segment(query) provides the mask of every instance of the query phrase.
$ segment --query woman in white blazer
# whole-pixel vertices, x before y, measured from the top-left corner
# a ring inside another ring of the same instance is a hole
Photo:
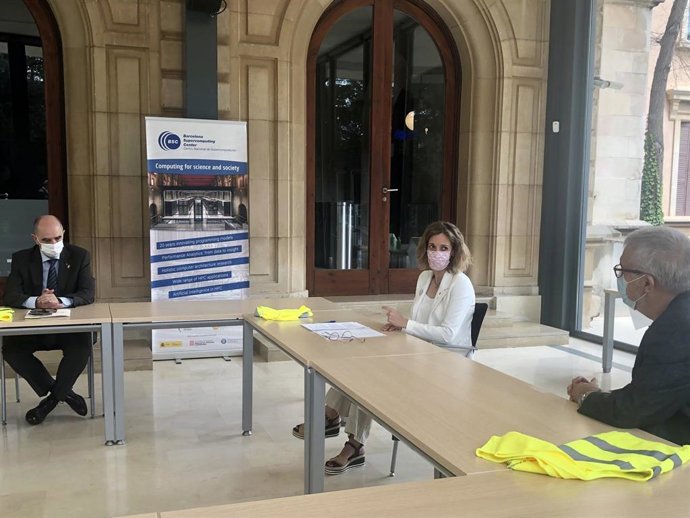
[[[396,309],[384,305],[388,321],[383,331],[402,331],[444,347],[461,347],[466,348],[471,346],[471,324],[475,303],[475,294],[471,281],[464,273],[471,263],[471,254],[459,229],[453,223],[438,221],[427,226],[417,248],[417,259],[419,267],[423,270],[418,279],[410,319],[406,318]],[[327,474],[339,474],[351,468],[363,466],[365,462],[364,445],[371,426],[371,417],[362,411],[336,390],[330,389],[326,396],[326,437],[336,437],[339,433],[341,415],[346,419],[345,431],[349,438],[339,455],[326,462],[325,469]],[[303,439],[303,425],[297,425],[293,430],[293,435]]]

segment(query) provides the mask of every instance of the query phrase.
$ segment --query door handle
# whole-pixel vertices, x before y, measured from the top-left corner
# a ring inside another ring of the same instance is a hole
[[[397,192],[400,190],[397,188],[393,188],[383,187],[382,190],[382,194],[386,194],[389,192]]]

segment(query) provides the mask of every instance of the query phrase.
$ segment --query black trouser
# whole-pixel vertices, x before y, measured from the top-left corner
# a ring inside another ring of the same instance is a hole
[[[26,380],[37,394],[42,397],[51,392],[54,398],[63,401],[86,366],[91,353],[92,343],[91,333],[68,333],[64,334],[31,335],[23,336],[8,336],[3,338],[3,355],[6,362],[21,376]],[[63,350],[63,357],[59,365],[55,380],[50,374],[42,363],[33,353],[41,350]]]

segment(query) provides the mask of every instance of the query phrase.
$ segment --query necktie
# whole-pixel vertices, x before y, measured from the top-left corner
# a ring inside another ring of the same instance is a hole
[[[46,288],[54,291],[57,290],[57,259],[48,259],[50,264],[46,284]]]

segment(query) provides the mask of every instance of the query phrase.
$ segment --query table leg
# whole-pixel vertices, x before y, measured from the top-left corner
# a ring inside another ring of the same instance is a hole
[[[1,403],[2,407],[1,412],[2,417],[1,421],[3,426],[6,426],[7,413],[6,390],[5,382],[6,384],[5,369],[4,360],[2,352],[3,342],[2,336],[0,336],[0,380],[2,384],[0,387],[0,397],[2,401]],[[15,380],[17,375],[15,372]]]
[[[113,361],[112,365],[114,410],[115,424],[115,444],[124,444],[125,439],[124,392],[124,332],[122,323],[113,323],[112,328],[112,353]]]
[[[604,325],[602,343],[602,367],[604,373],[609,373],[612,367],[612,363],[614,336],[615,308],[616,297],[606,291],[605,296]]]
[[[112,327],[110,323],[103,323],[101,326],[101,363],[102,376],[103,408],[105,424],[105,445],[109,446],[115,444],[115,412],[113,388],[113,375],[112,334]]]
[[[252,432],[252,417],[253,395],[253,327],[245,322],[243,325],[243,365],[242,388],[242,427],[244,436],[249,436]]]
[[[325,379],[311,368],[305,368],[305,409],[304,440],[305,494],[324,492],[325,439]]]

